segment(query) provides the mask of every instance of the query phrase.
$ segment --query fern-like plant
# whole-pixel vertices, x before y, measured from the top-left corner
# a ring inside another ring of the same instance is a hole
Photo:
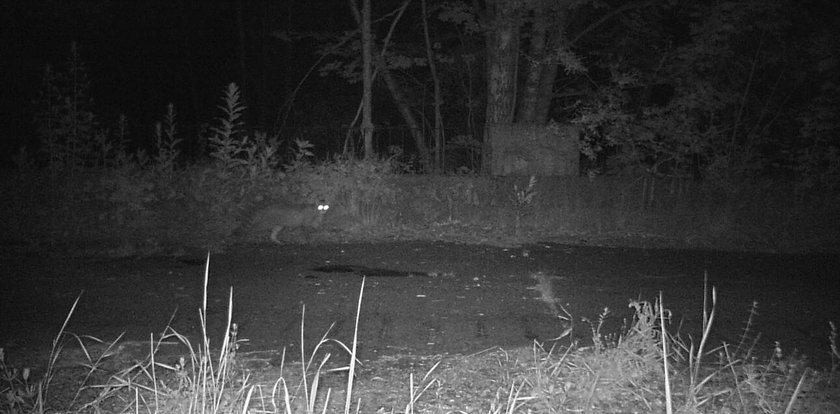
[[[241,93],[236,83],[230,83],[224,91],[223,104],[217,107],[222,110],[223,115],[215,119],[221,126],[211,128],[212,135],[209,139],[211,146],[210,156],[220,161],[220,167],[227,172],[239,169],[246,164],[240,155],[246,152],[247,137],[238,138],[243,134],[244,124],[242,117],[246,108],[241,101]]]
[[[178,147],[182,140],[176,136],[177,129],[176,114],[174,104],[170,103],[167,107],[167,111],[162,122],[156,123],[155,130],[157,153],[154,159],[155,170],[169,178],[171,178],[178,158],[180,154]]]
[[[218,107],[222,110],[222,116],[215,118],[219,126],[211,128],[212,135],[209,139],[211,147],[211,156],[219,161],[223,173],[229,176],[245,179],[252,181],[262,178],[270,177],[278,163],[277,158],[279,145],[277,137],[269,137],[264,133],[258,133],[252,138],[245,134],[245,125],[242,119],[246,108],[241,99],[240,89],[235,83],[231,83],[224,89],[223,104]]]
[[[536,180],[535,176],[531,176],[527,186],[521,189],[515,184],[514,187],[514,197],[515,219],[515,230],[518,235],[521,228],[521,219],[528,213],[533,201],[538,192],[535,190]]]

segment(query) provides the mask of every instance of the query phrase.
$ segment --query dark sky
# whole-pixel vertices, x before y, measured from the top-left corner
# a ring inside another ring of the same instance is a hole
[[[298,30],[320,30],[324,27],[337,29],[347,22],[349,14],[343,2],[338,8],[334,1],[252,0],[166,0],[144,1],[118,0],[19,0],[5,5],[0,17],[4,87],[0,101],[0,132],[4,138],[0,151],[7,155],[32,133],[32,101],[37,95],[45,64],[50,63],[60,67],[64,65],[73,41],[77,42],[82,60],[86,62],[95,100],[95,110],[103,124],[112,123],[120,113],[128,113],[130,122],[144,134],[164,111],[167,102],[174,102],[183,123],[208,122],[220,98],[223,87],[230,82],[241,83],[239,54],[240,48],[237,5],[243,5],[242,21],[244,26],[248,69],[254,78],[262,77],[265,90],[254,91],[250,107],[258,107],[266,123],[281,100],[283,92],[313,60],[312,48],[289,50],[286,45],[270,35],[272,31],[290,26]],[[289,60],[288,53],[294,53],[295,58]]]

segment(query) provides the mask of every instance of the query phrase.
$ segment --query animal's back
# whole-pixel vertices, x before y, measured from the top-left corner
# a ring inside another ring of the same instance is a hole
[[[291,233],[292,237],[301,235],[305,236],[321,226],[324,216],[330,207],[325,204],[276,204],[256,211],[250,218],[250,233],[260,239],[269,236],[272,241],[279,243],[287,239],[283,233]]]

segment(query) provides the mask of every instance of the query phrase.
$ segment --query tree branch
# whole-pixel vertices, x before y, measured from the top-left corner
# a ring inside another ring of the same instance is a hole
[[[614,17],[629,10],[646,7],[651,5],[657,2],[657,0],[650,0],[642,2],[628,4],[614,9],[600,18],[599,20],[591,24],[575,36],[575,38],[570,41],[568,45],[570,47],[574,45],[579,40],[584,36],[604,23]]]

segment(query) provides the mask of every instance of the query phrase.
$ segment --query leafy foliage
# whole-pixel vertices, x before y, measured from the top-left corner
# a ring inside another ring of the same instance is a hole
[[[835,191],[840,189],[840,119],[837,115],[840,111],[840,65],[835,55],[840,43],[837,36],[830,34],[826,31],[818,34],[813,39],[809,39],[809,50],[812,50],[816,61],[812,75],[817,81],[814,87],[817,91],[811,101],[799,113],[796,118],[800,125],[799,134],[801,139],[797,142],[787,146],[782,150],[791,161],[792,168],[801,179],[801,186],[808,190]]]
[[[748,179],[765,173],[792,173],[805,186],[828,188],[836,185],[836,178],[816,178],[827,172],[829,177],[837,177],[831,166],[837,145],[830,136],[837,134],[828,115],[836,104],[837,90],[828,85],[839,71],[825,52],[830,47],[823,29],[803,32],[794,24],[820,12],[816,7],[797,7],[785,1],[744,1],[738,2],[667,4],[650,14],[628,13],[621,21],[632,32],[606,32],[597,37],[598,43],[617,36],[624,37],[614,49],[600,44],[593,66],[601,68],[602,82],[595,91],[576,103],[573,121],[584,127],[583,153],[592,159],[608,159],[607,170],[611,172],[702,177],[713,182]],[[810,96],[800,91],[815,89],[825,92]],[[800,76],[808,71],[815,76]],[[682,24],[689,30],[679,31]]]
[[[521,48],[535,41],[531,29],[538,21],[538,6],[571,14],[546,55],[519,59],[519,66],[557,64],[562,73],[555,85],[553,118],[578,123],[585,133],[580,146],[584,154],[597,162],[589,174],[593,183],[600,172],[627,175],[627,187],[641,188],[642,198],[613,191],[603,202],[605,212],[613,206],[655,205],[663,188],[653,188],[666,178],[701,178],[712,184],[700,204],[739,192],[741,204],[709,209],[707,221],[722,220],[726,231],[742,224],[739,209],[765,188],[746,194],[754,177],[768,173],[795,179],[798,201],[840,186],[840,145],[837,140],[839,102],[836,28],[802,28],[798,24],[817,13],[813,6],[797,8],[781,0],[749,2],[666,2],[642,9],[625,9],[617,2],[575,2],[567,7],[523,2]],[[156,213],[159,208],[181,209],[184,217],[217,226],[207,232],[227,235],[251,204],[278,201],[328,201],[364,223],[378,223],[384,214],[396,214],[394,171],[407,172],[390,159],[365,162],[341,157],[317,163],[313,136],[298,133],[283,137],[254,131],[245,124],[246,107],[238,85],[225,87],[219,115],[203,137],[209,144],[211,163],[187,164],[181,155],[182,137],[174,105],[170,105],[151,137],[131,137],[125,116],[110,130],[98,125],[83,62],[74,46],[65,69],[45,71],[37,118],[41,159],[34,163],[21,151],[18,166],[39,164],[85,177],[85,185],[74,187],[54,173],[49,197],[31,198],[52,206],[53,227],[87,207],[105,208],[97,223],[117,223],[129,229],[155,223],[158,229],[168,229]],[[485,92],[482,35],[494,26],[465,3],[441,3],[431,7],[431,48],[440,71],[447,118],[461,121],[441,144],[450,149],[461,148],[473,171],[478,170],[482,124],[481,105]],[[383,60],[404,92],[411,113],[428,114],[430,81],[425,52],[410,32],[400,27]],[[358,50],[347,32],[321,51],[337,62],[333,68],[353,80]],[[658,220],[629,209],[599,222],[596,230],[637,228]],[[447,193],[441,197],[426,196],[423,217],[437,218],[427,207],[447,199],[451,223],[454,197]],[[552,214],[536,208],[550,201],[549,192],[541,190],[529,219],[540,220]],[[94,226],[80,220],[62,234],[79,234]],[[784,239],[793,222],[771,228],[775,239]],[[129,151],[129,138],[148,140],[148,148]],[[569,217],[560,215],[551,226],[569,226]],[[606,16],[616,21],[589,29]],[[667,184],[679,195],[683,184]],[[836,202],[827,196],[826,211]],[[460,187],[447,188],[457,196]],[[28,222],[46,222],[37,216]]]
[[[342,207],[345,214],[360,220],[363,224],[370,225],[378,223],[385,206],[394,202],[395,190],[394,184],[387,180],[394,168],[389,160],[360,160],[338,157],[331,162],[314,165],[299,165],[288,173],[287,180],[282,183],[286,194],[294,194],[298,198],[311,202],[327,201]]]
[[[225,176],[248,180],[253,180],[271,178],[279,164],[279,146],[277,137],[269,137],[264,133],[258,132],[252,138],[246,134],[242,117],[246,108],[242,102],[239,87],[232,82],[224,91],[223,104],[218,107],[223,113],[216,120],[219,126],[211,128],[212,135],[209,139],[211,146],[210,156],[218,161],[217,165]]]

